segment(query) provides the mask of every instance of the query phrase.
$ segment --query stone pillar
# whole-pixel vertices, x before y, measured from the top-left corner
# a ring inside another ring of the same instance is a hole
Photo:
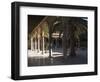
[[[56,37],[56,48],[58,48],[58,42]]]
[[[31,49],[33,52],[34,48],[33,41],[33,37],[31,37]]]
[[[42,32],[42,54],[44,54],[44,32]]]
[[[51,59],[52,55],[52,29],[51,31],[52,25],[49,25],[49,56]]]
[[[35,42],[33,37],[33,46],[35,52]]]
[[[35,52],[37,49],[37,41],[35,36],[35,45],[34,43],[35,47]]]
[[[40,35],[38,33],[38,39],[37,37],[38,41],[38,53],[40,50]]]

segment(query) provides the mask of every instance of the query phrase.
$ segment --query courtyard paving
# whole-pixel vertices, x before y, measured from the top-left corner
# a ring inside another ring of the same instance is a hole
[[[77,55],[73,57],[69,56],[68,54],[64,57],[62,53],[63,52],[59,50],[59,52],[57,51],[52,51],[52,55],[53,54],[51,58],[49,58],[49,51],[47,51],[47,53],[42,54],[44,55],[40,54],[43,52],[39,52],[39,53],[36,51],[34,51],[28,50],[28,66],[44,66],[59,65],[72,65],[83,64],[87,64],[88,62],[87,58],[88,58],[87,54],[87,50],[82,48],[77,50],[76,51]]]

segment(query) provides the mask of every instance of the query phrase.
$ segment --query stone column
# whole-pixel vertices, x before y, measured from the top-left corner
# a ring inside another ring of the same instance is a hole
[[[31,50],[33,51],[34,50],[33,43],[33,37],[31,37]]]
[[[52,26],[53,25],[49,24],[49,56],[51,59],[52,55],[52,29],[51,31]]]
[[[56,37],[56,49],[58,48],[57,45],[58,47],[58,42]]]
[[[35,52],[37,49],[37,44],[36,35],[35,37],[35,45],[34,43],[35,47]]]
[[[33,37],[33,46],[35,52],[35,42]]]
[[[40,50],[40,35],[38,33],[38,39],[37,37],[38,41],[38,53]]]
[[[44,32],[42,32],[42,54],[44,54]]]

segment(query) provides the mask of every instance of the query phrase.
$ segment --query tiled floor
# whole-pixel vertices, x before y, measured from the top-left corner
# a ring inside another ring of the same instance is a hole
[[[88,63],[87,60],[87,50],[85,49],[81,49],[78,51],[75,52],[79,54],[78,55],[74,57],[69,56],[63,57],[63,54],[59,52],[53,52],[52,58],[49,58],[49,53],[45,53],[44,55],[41,55],[41,53],[38,53],[33,51],[33,52],[29,50],[28,53],[28,66],[47,66],[51,65],[49,66],[54,65],[67,65],[82,64],[87,64]]]

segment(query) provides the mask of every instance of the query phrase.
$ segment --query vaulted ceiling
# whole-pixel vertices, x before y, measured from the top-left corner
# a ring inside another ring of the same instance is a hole
[[[28,15],[28,33],[30,34],[34,28],[38,25],[45,16],[33,15]]]

